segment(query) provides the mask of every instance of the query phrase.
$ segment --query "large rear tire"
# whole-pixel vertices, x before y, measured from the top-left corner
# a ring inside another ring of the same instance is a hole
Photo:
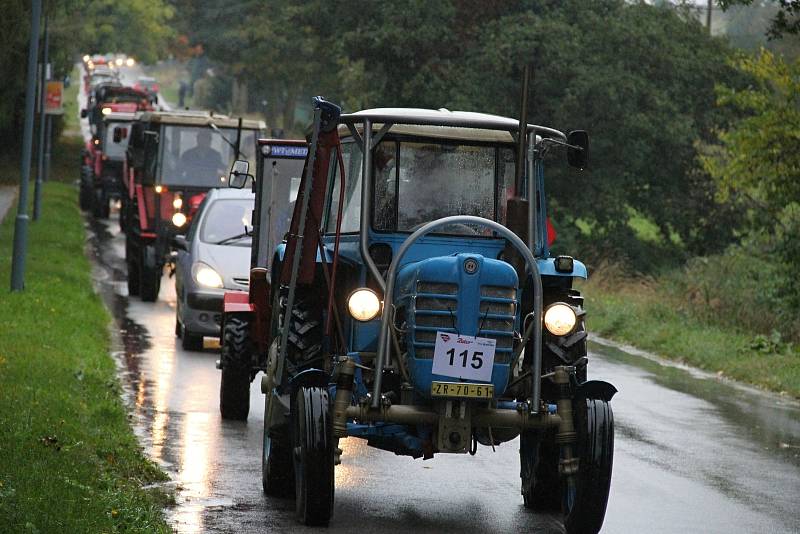
[[[128,292],[130,296],[140,296],[140,273],[139,256],[128,238],[126,241],[126,252],[127,280]]]
[[[333,513],[334,491],[334,447],[327,389],[319,387],[300,387],[295,394],[291,413],[295,479],[296,510],[298,521],[310,526],[327,526]]]
[[[562,492],[564,519],[567,534],[597,533],[601,529],[605,515],[609,493],[613,463],[614,439],[613,413],[610,404],[604,400],[587,399],[584,406],[583,401],[575,401],[575,423],[577,435],[577,453],[579,460],[579,471],[575,478],[576,485],[572,488],[562,480]]]
[[[520,450],[522,494],[525,508],[540,511],[559,511],[561,504],[561,500],[559,492],[560,484],[560,479],[558,471],[559,453],[558,447],[555,443],[552,431],[525,431],[520,436]]]
[[[151,302],[155,302],[158,297],[162,275],[162,270],[157,261],[155,248],[151,246],[143,246],[141,250],[140,271],[140,293],[142,301]]]
[[[222,331],[220,398],[220,412],[223,419],[246,420],[249,412],[250,389],[252,361],[255,348],[250,336],[250,329],[249,320],[235,315],[225,315]]]
[[[263,438],[262,455],[262,488],[265,493],[272,496],[285,498],[294,496],[295,488],[295,479],[291,445],[291,440],[284,425],[278,428],[268,429],[265,421]],[[265,404],[265,413],[269,405],[268,400]],[[272,394],[268,391],[267,395]]]

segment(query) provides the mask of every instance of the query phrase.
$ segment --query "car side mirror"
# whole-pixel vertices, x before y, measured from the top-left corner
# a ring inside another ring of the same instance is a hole
[[[255,178],[249,174],[249,162],[245,160],[236,160],[233,164],[229,176],[228,184],[230,188],[242,189],[246,185],[248,177],[252,179]]]
[[[581,130],[570,131],[567,137],[567,142],[569,146],[567,149],[567,156],[568,164],[572,167],[582,170],[588,166],[589,144],[588,132]]]
[[[82,118],[86,118],[87,116],[87,109],[83,108],[85,109],[81,109],[80,116]]]
[[[174,248],[185,251],[188,251],[188,243],[186,239],[185,235],[179,235],[174,236],[172,240],[172,244]]]

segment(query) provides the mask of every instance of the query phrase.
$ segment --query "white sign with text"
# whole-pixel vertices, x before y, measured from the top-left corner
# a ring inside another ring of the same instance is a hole
[[[439,375],[472,380],[477,380],[487,382],[491,381],[496,344],[496,340],[437,331],[434,353],[432,372]]]

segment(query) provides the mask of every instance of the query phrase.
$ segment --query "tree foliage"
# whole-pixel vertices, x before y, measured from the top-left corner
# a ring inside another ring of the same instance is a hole
[[[771,23],[767,34],[770,39],[778,39],[788,34],[796,36],[800,35],[800,0],[776,0],[779,8]],[[725,10],[738,5],[749,5],[753,4],[754,0],[718,0],[718,4]]]
[[[740,110],[745,115],[719,134],[719,145],[708,151],[702,158],[703,166],[720,183],[720,193],[736,201],[741,210],[747,212],[752,234],[755,239],[767,245],[767,251],[775,254],[794,270],[800,267],[800,59],[788,63],[767,50],[763,50],[756,56],[741,56],[734,65],[753,78],[753,85],[741,90],[722,85],[718,89],[719,105]],[[800,284],[794,275],[788,292],[795,297],[795,305],[800,309]]]
[[[168,21],[172,15],[172,8],[162,0],[43,0],[43,8],[49,19],[50,41],[50,61],[53,66],[53,74],[57,79],[68,73],[76,59],[84,53],[122,52],[136,57],[146,62],[153,62],[165,52],[172,34]],[[3,3],[3,26],[5,31],[0,32],[0,74],[4,80],[0,88],[0,142],[11,150],[18,146],[23,116],[28,49],[30,34],[31,2],[27,0],[9,0]]]

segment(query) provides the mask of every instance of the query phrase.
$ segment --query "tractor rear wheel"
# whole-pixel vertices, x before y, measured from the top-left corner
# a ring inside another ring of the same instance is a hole
[[[288,334],[287,357],[298,370],[314,365],[316,360],[322,356],[322,314],[319,305],[314,305],[316,298],[312,295],[297,291]],[[282,297],[278,321],[279,325],[283,322],[285,311],[285,301]],[[282,331],[279,327],[278,332]]]
[[[130,296],[140,296],[140,274],[139,257],[129,239],[126,239],[126,249],[127,280],[128,292]]]
[[[291,416],[294,459],[296,507],[297,519],[308,526],[327,526],[333,513],[334,491],[334,448],[329,406],[328,390],[320,387],[307,387],[301,386],[294,396]]]
[[[85,211],[89,211],[92,206],[92,191],[90,187],[86,184],[84,179],[81,179],[79,189],[79,205],[81,210]]]
[[[284,424],[279,428],[268,429],[265,419],[262,452],[262,488],[265,493],[277,497],[293,497],[295,490],[291,441]],[[269,404],[268,399],[265,403],[265,414]],[[272,394],[268,391],[267,395]]]
[[[220,412],[223,419],[246,420],[249,412],[250,386],[250,377],[252,366],[252,359],[255,348],[250,336],[250,324],[246,318],[232,314],[225,316],[222,331],[220,398]]]
[[[160,289],[162,270],[157,261],[155,247],[149,246],[143,246],[141,250],[140,271],[140,292],[142,300],[148,302],[156,302]]]
[[[579,459],[579,472],[574,478],[575,485],[568,485],[566,480],[562,480],[562,506],[566,531],[570,534],[597,533],[602,528],[609,494],[613,462],[614,437],[613,413],[609,402],[602,400],[589,399],[574,401],[575,424],[577,435],[576,453]]]
[[[559,492],[560,484],[560,479],[558,471],[559,449],[554,440],[553,432],[545,432],[525,431],[520,436],[520,452],[522,492],[524,504],[526,508],[539,511],[556,511],[560,509],[561,501]]]
[[[109,199],[102,188],[96,188],[94,191],[93,216],[98,219],[105,219],[109,217],[110,211]]]

